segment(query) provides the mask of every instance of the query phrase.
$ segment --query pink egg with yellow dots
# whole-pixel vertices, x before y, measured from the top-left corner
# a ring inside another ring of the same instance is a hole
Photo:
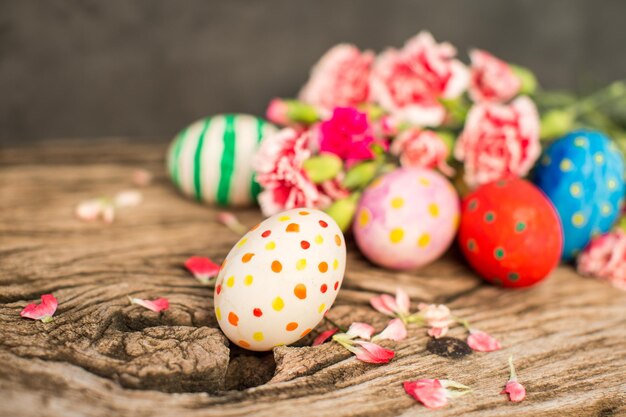
[[[441,256],[450,246],[455,236],[459,222],[460,204],[458,194],[450,182],[440,174],[432,170],[415,168],[401,168],[385,175],[374,181],[364,192],[358,206],[353,227],[356,243],[363,254],[372,262],[387,268],[402,270],[418,268],[426,265]]]
[[[220,328],[231,341],[241,347],[256,351],[266,351],[276,346],[294,343],[309,333],[322,319],[335,300],[343,279],[346,265],[346,247],[343,234],[333,219],[324,212],[313,209],[291,209],[270,217],[248,231],[230,251],[223,264],[217,278],[214,294],[214,309]]]

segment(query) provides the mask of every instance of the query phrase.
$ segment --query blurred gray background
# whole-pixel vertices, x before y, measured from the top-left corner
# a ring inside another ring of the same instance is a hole
[[[626,76],[626,0],[445,0],[431,1],[387,0],[236,0],[212,1],[190,0],[0,0],[0,142],[13,143],[47,138],[74,137],[130,136],[139,138],[170,137],[195,118],[219,112],[246,112],[262,115],[267,102],[274,96],[293,96],[306,79],[310,67],[333,43],[348,42],[379,51],[386,46],[398,46],[421,29],[429,29],[439,41],[453,41],[465,61],[468,47],[482,47],[503,58],[534,69],[544,88],[587,90]]]

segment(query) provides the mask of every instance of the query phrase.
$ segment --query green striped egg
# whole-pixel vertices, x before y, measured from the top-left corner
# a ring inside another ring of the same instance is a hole
[[[175,137],[170,146],[167,159],[168,171],[175,185],[186,195],[203,202],[231,206],[243,206],[253,204],[260,189],[259,184],[254,181],[254,172],[252,166],[252,158],[263,138],[275,132],[278,128],[260,118],[244,114],[224,114],[205,118],[197,121],[183,130]]]

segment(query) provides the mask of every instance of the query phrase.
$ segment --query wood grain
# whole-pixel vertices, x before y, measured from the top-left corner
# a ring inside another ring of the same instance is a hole
[[[134,142],[112,139],[85,143],[78,141],[48,141],[32,146],[1,149],[0,159],[0,416],[266,416],[289,415],[336,416],[394,415],[481,416],[609,416],[626,415],[626,295],[599,282],[578,276],[570,266],[560,266],[546,283],[528,290],[507,291],[484,284],[469,271],[454,249],[437,263],[417,272],[394,273],[370,265],[352,246],[343,288],[329,317],[345,326],[357,319],[382,329],[387,320],[368,306],[370,296],[400,286],[410,292],[414,309],[419,301],[447,303],[457,315],[499,338],[505,349],[489,354],[475,353],[454,361],[427,352],[425,329],[410,327],[408,340],[386,344],[397,351],[392,363],[382,366],[360,363],[338,345],[306,346],[326,325],[322,325],[296,346],[280,347],[269,353],[254,354],[231,346],[218,329],[212,313],[211,290],[195,281],[181,267],[190,255],[205,255],[221,261],[238,237],[216,222],[215,210],[180,197],[166,179],[162,162],[166,144],[158,141]],[[112,225],[81,223],[72,217],[75,203],[98,195],[111,195],[130,186],[130,175],[134,168],[147,168],[156,174],[156,182],[143,190],[145,201],[139,208],[122,210]],[[424,377],[452,379],[474,387],[473,395],[454,400],[449,407],[436,411],[426,410],[403,392],[402,381]],[[28,303],[51,291],[61,301],[54,322],[45,324],[19,318],[19,311]],[[507,356],[514,355],[520,380],[528,389],[526,401],[515,405],[499,394],[508,377]],[[168,297],[172,307],[161,315],[128,304],[127,295],[147,298]],[[238,211],[242,222],[253,225],[262,217],[256,209]],[[466,337],[461,329],[453,329],[452,336]]]

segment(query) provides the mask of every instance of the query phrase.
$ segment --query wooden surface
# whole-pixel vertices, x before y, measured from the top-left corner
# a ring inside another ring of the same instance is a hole
[[[166,145],[162,142],[129,143],[119,140],[90,142],[52,142],[20,148],[4,148],[0,152],[0,416],[12,416],[266,416],[430,415],[439,416],[601,416],[626,415],[626,294],[594,280],[578,276],[569,266],[561,266],[546,283],[529,290],[507,291],[484,284],[472,274],[454,252],[419,272],[395,273],[373,267],[351,247],[346,278],[330,317],[345,326],[356,320],[370,322],[380,330],[388,320],[368,307],[368,298],[379,292],[393,292],[397,285],[406,289],[414,301],[447,303],[455,313],[500,339],[505,349],[489,354],[475,353],[454,361],[427,352],[425,329],[410,327],[408,340],[386,344],[397,351],[391,364],[379,366],[360,363],[335,343],[316,347],[281,347],[264,354],[253,354],[230,346],[217,328],[212,312],[212,291],[194,280],[180,266],[190,255],[205,255],[221,261],[238,237],[215,221],[215,211],[180,197],[166,179],[162,161]],[[74,205],[84,199],[114,193],[130,187],[130,174],[134,168],[147,168],[156,174],[155,183],[143,190],[145,201],[140,207],[122,210],[113,225],[79,223],[73,216]],[[450,406],[438,411],[428,410],[411,399],[401,388],[402,381],[420,378],[449,378],[473,387],[474,394],[453,400]],[[46,324],[20,318],[19,311],[44,293],[54,293],[60,303],[54,322]],[[514,355],[520,380],[529,391],[526,401],[515,405],[499,394],[508,377],[507,356]],[[128,304],[127,295],[146,298],[169,297],[171,308],[161,315]],[[237,213],[245,224],[254,225],[262,216],[253,209]],[[301,345],[307,344],[325,325],[320,325]],[[461,329],[454,329],[451,335],[465,338]]]

